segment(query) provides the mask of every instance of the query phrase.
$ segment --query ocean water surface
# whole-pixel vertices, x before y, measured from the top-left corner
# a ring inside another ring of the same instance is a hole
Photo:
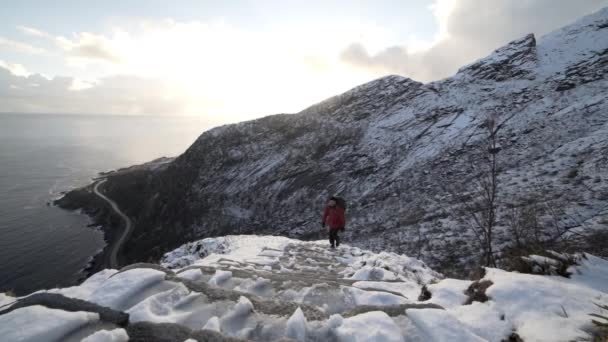
[[[76,212],[71,212],[47,205],[64,191],[85,185],[100,172],[144,162],[163,156],[178,156],[209,126],[201,118],[134,116],[30,114],[0,114],[0,292],[11,290],[20,295],[40,289],[73,284],[82,276],[82,271],[92,256],[104,246],[102,232],[86,226],[90,223],[87,217]]]

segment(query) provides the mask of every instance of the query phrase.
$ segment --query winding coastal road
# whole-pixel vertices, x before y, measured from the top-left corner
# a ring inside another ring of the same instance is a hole
[[[95,184],[93,190],[95,194],[101,198],[109,203],[112,208],[125,222],[125,229],[120,237],[111,247],[109,263],[109,267],[116,269],[118,268],[117,257],[118,252],[124,243],[127,237],[132,229],[132,222],[128,216],[121,211],[116,203],[112,200],[100,192],[98,187],[106,181],[106,179],[103,179]]]

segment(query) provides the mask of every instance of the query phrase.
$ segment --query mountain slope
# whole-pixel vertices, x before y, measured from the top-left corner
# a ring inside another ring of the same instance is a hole
[[[338,193],[349,201],[346,241],[366,248],[392,250],[422,257],[427,263],[449,274],[462,272],[480,254],[475,235],[464,212],[463,198],[474,196],[485,153],[483,121],[491,114],[499,123],[499,219],[496,236],[498,251],[512,245],[506,208],[538,203],[555,211],[539,213],[540,233],[551,238],[553,229],[605,233],[608,220],[608,80],[608,8],[537,40],[530,34],[461,69],[452,77],[426,85],[400,76],[388,76],[363,85],[292,115],[281,114],[212,129],[202,134],[188,150],[164,168],[110,174],[105,189],[135,221],[134,233],[125,248],[127,261],[155,259],[183,242],[202,237],[247,233],[280,235],[309,239],[325,236],[319,225],[322,207],[327,196]],[[575,246],[589,248],[587,240],[581,238]]]

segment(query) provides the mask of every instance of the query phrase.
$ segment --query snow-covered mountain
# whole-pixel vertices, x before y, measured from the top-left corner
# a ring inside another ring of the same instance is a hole
[[[336,193],[349,201],[346,242],[374,250],[386,249],[420,257],[428,264],[446,274],[461,273],[471,265],[475,265],[480,251],[470,222],[463,213],[463,198],[473,196],[485,151],[484,122],[490,114],[499,122],[499,217],[495,240],[499,252],[513,243],[509,230],[508,208],[544,207],[537,218],[540,234],[550,237],[559,229],[590,233],[575,243],[582,249],[598,239],[594,234],[606,234],[608,209],[608,8],[540,38],[528,35],[463,68],[453,77],[426,84],[398,76],[383,77],[310,107],[297,114],[281,114],[205,131],[185,153],[161,168],[117,172],[110,175],[104,189],[135,221],[134,231],[124,250],[129,261],[156,260],[165,252],[193,239],[230,234],[268,234],[316,240],[325,234],[320,228],[320,215],[325,198]],[[88,207],[74,194],[65,197],[70,207]],[[606,255],[605,247],[593,252]]]
[[[598,305],[608,305],[608,261],[589,255],[577,255],[567,270],[571,277],[524,274],[488,268],[480,281],[447,279],[418,260],[393,253],[376,253],[349,246],[329,249],[326,241],[307,242],[272,236],[227,236],[201,240],[186,244],[164,256],[161,264],[133,264],[120,270],[108,269],[97,273],[78,286],[42,291],[18,299],[0,293],[0,336],[2,341],[88,341],[145,341],[149,342],[216,341],[324,341],[347,342],[367,341],[380,342],[424,341],[568,341],[591,337],[594,331],[591,314],[607,315]],[[548,267],[559,264],[567,256],[554,254],[553,258],[530,256],[537,267]]]

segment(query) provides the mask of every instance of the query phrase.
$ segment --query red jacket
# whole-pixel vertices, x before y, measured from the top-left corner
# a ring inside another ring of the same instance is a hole
[[[322,222],[328,225],[330,229],[339,229],[345,227],[345,211],[343,208],[326,206],[324,210]]]

